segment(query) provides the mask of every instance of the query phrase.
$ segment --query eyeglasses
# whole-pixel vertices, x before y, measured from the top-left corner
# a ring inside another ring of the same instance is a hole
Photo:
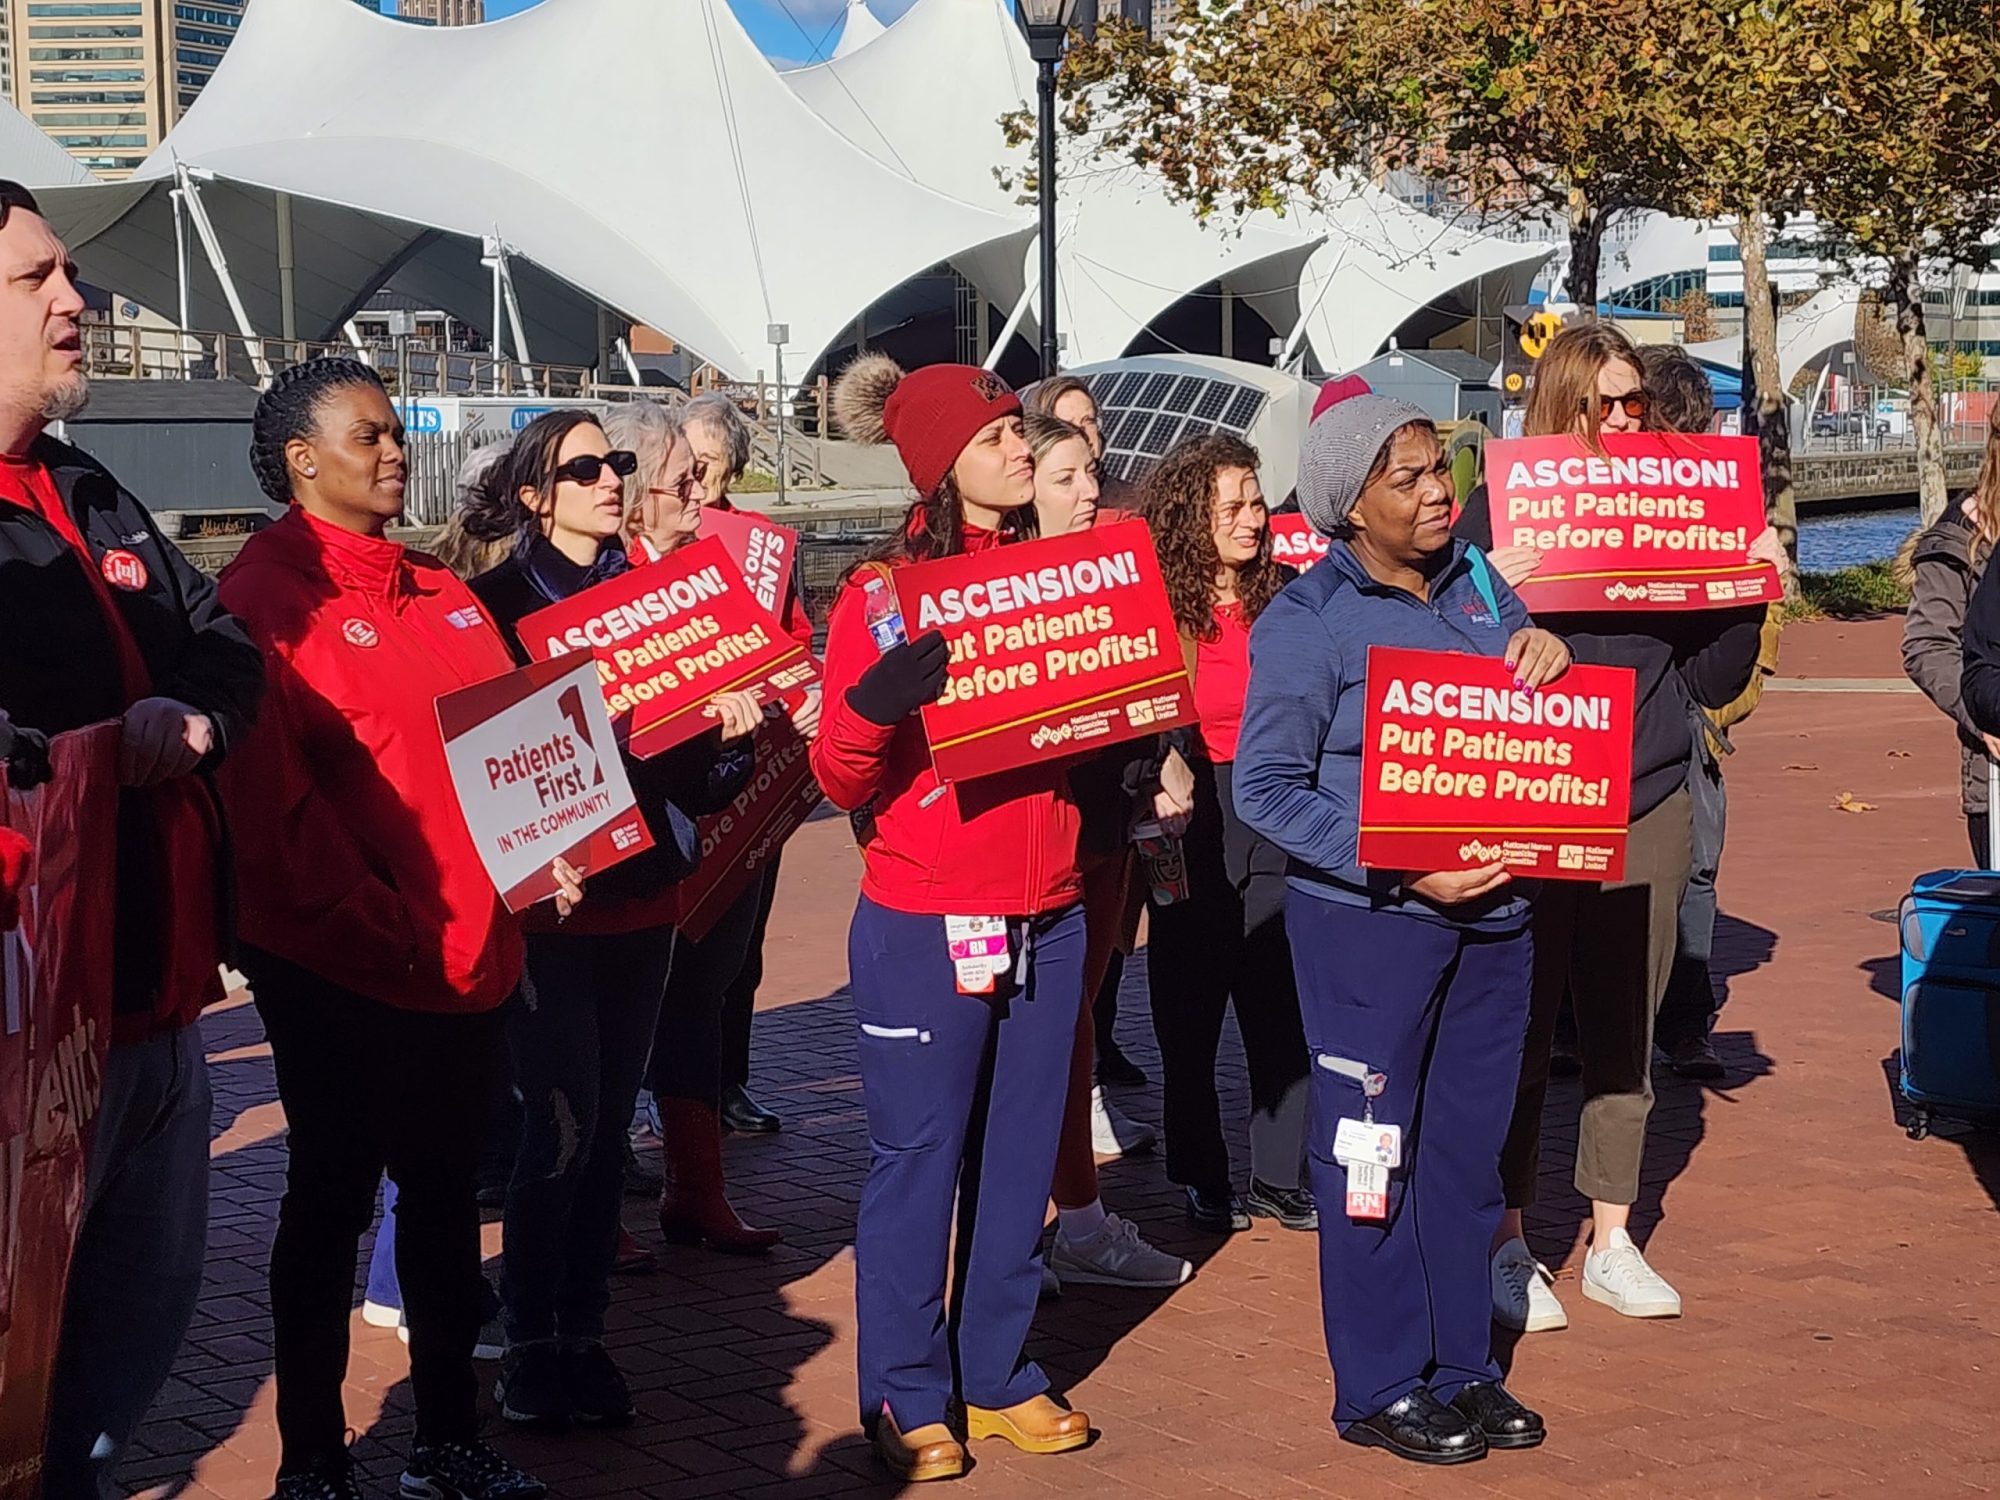
[[[604,455],[581,455],[562,464],[555,470],[554,479],[559,482],[567,480],[588,486],[596,483],[606,467],[622,479],[636,472],[638,462],[636,454],[627,450],[614,450]]]
[[[1643,391],[1633,391],[1616,395],[1602,395],[1598,397],[1600,422],[1611,417],[1614,407],[1622,407],[1626,415],[1633,420],[1643,420],[1647,409],[1647,397]]]

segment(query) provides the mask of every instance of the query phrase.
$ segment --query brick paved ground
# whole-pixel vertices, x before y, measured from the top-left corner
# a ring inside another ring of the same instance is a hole
[[[1042,1311],[1033,1349],[1102,1430],[1087,1452],[1035,1460],[986,1444],[962,1492],[999,1498],[1048,1494],[1450,1496],[1632,1495],[1949,1496],[1999,1488],[2000,1358],[2000,1148],[1994,1139],[1904,1139],[1886,1066],[1897,1044],[1892,928],[1870,916],[1894,905],[1912,872],[1962,860],[1950,734],[1920,699],[1882,694],[1774,693],[1739,736],[1720,950],[1731,993],[1719,1035],[1731,1078],[1712,1090],[1662,1077],[1638,1232],[1687,1300],[1677,1324],[1626,1323],[1576,1293],[1578,1201],[1568,1184],[1576,1093],[1552,1091],[1542,1204],[1531,1226],[1574,1319],[1568,1332],[1529,1339],[1511,1354],[1513,1386],[1550,1416],[1548,1447],[1434,1475],[1340,1445],[1332,1436],[1311,1239],[1264,1229],[1221,1244],[1188,1231],[1155,1160],[1107,1167],[1106,1197],[1159,1241],[1199,1260],[1200,1275],[1172,1296],[1078,1288]],[[730,1144],[728,1168],[745,1213],[787,1228],[791,1243],[766,1264],[673,1250],[661,1275],[620,1285],[612,1335],[645,1414],[624,1434],[501,1440],[566,1497],[888,1493],[871,1468],[852,1410],[851,1225],[865,1151],[843,985],[844,930],[855,878],[843,821],[809,827],[788,855],[757,1042],[758,1090],[788,1116],[782,1138]],[[216,1090],[215,1213],[209,1281],[191,1340],[127,1477],[150,1496],[266,1496],[276,1464],[264,1267],[284,1167],[283,1124],[253,1009],[244,1006],[209,1021]],[[365,1474],[388,1494],[411,1427],[403,1347],[357,1318],[348,1405]],[[1880,676],[1895,672],[1895,621],[1794,630],[1784,675]],[[1153,1060],[1142,979],[1136,974],[1120,1029],[1135,1057]],[[1120,1101],[1131,1114],[1158,1121],[1157,1093],[1139,1090]],[[1834,810],[1842,790],[1876,807],[1865,814]]]

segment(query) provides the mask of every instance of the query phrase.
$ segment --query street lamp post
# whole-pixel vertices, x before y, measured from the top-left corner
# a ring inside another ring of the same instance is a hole
[[[1038,173],[1041,311],[1040,318],[1041,375],[1046,379],[1058,372],[1056,225],[1056,75],[1079,0],[1017,0],[1018,17],[1038,72]]]

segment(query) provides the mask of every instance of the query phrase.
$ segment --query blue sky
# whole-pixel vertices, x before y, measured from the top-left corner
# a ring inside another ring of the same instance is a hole
[[[838,40],[845,0],[729,0],[749,35],[767,55],[784,62],[819,61],[830,55]],[[486,12],[490,20],[513,14],[540,0],[486,0]],[[907,9],[911,0],[868,0],[874,13],[887,25]]]

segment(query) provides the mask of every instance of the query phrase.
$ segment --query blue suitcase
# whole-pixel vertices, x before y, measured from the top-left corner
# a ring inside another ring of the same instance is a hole
[[[1981,1123],[2000,1123],[2000,872],[1952,870],[1920,875],[1900,906],[1902,1013],[1901,1089],[1912,1110],[1907,1132],[1913,1140],[1925,1137],[1935,1116]],[[2000,846],[2000,766],[1989,765],[1989,790],[1995,843]],[[1989,863],[2000,866],[2000,847],[1990,851]]]

